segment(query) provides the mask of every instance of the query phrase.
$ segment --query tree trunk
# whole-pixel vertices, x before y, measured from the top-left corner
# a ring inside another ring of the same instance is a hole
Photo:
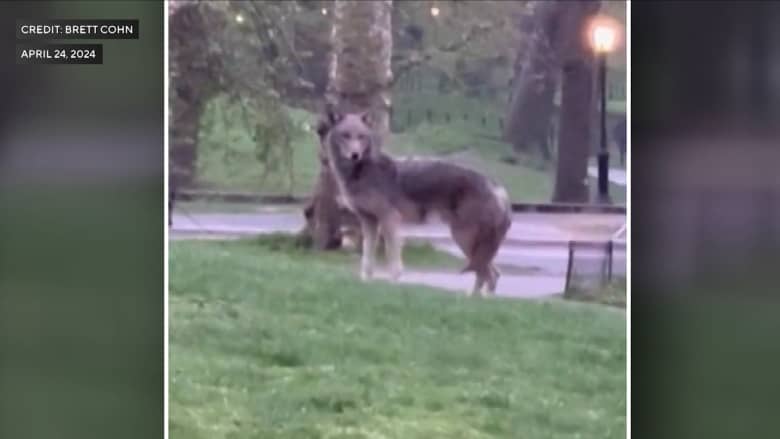
[[[558,82],[558,72],[556,59],[551,49],[550,41],[551,35],[555,30],[555,22],[551,19],[559,8],[558,2],[538,1],[526,6],[526,11],[519,17],[518,26],[529,31],[524,33],[526,43],[518,47],[513,84],[512,98],[510,102],[503,135],[516,152],[532,152],[536,147],[545,160],[550,159],[549,131],[555,115],[554,97]]]
[[[556,2],[562,6],[557,21],[558,32],[553,39],[553,47],[558,54],[563,67],[559,138],[556,176],[553,197],[553,202],[571,202],[584,203],[589,200],[587,173],[588,159],[591,147],[591,130],[593,111],[593,82],[594,56],[585,36],[589,19],[599,11],[600,1]]]
[[[316,196],[312,198],[311,207],[312,211],[315,216],[310,217],[310,223],[312,242],[315,248],[323,250],[340,248],[342,244],[342,224],[341,217],[342,211],[336,200],[337,187],[332,175],[327,167],[321,166],[317,183],[315,189]]]
[[[193,96],[188,99],[182,98],[179,94],[187,92],[183,90],[174,90],[175,96],[173,97],[172,114],[172,120],[170,124],[171,135],[170,158],[170,173],[172,186],[176,189],[191,187],[194,183],[197,158],[197,149],[200,117],[203,109],[203,102],[199,97]]]
[[[329,74],[329,82],[327,99],[333,105],[346,111],[358,111],[371,110],[382,135],[387,135],[389,127],[389,119],[388,114],[391,103],[390,86],[392,79],[391,65],[392,43],[392,31],[391,26],[392,0],[365,1],[357,0],[337,0],[334,4],[334,19],[331,37],[333,50]]]
[[[392,30],[391,26],[392,0],[369,1],[361,0],[336,0],[333,9],[333,26],[331,34],[332,54],[329,72],[329,81],[326,99],[331,105],[343,111],[371,111],[381,138],[385,138],[389,131],[390,86],[392,79],[391,65],[392,43]],[[321,249],[340,247],[342,238],[343,212],[336,201],[337,189],[328,167],[321,164],[319,180],[306,214],[310,217],[308,231],[316,248]]]
[[[203,101],[199,98],[188,101],[179,96],[180,90],[174,90],[173,102],[171,106],[172,120],[169,126],[171,141],[169,155],[169,199],[168,206],[169,220],[168,225],[172,226],[172,214],[179,190],[189,188],[194,185],[196,174],[197,149],[199,130],[199,123],[203,108]]]
[[[564,68],[561,107],[561,119],[555,187],[553,197],[553,202],[571,202],[584,203],[588,201],[589,195],[587,180],[587,164],[590,151],[590,130],[592,110],[592,67],[582,60],[569,62]]]
[[[205,104],[214,91],[216,79],[213,71],[220,61],[208,56],[207,27],[205,23],[202,8],[193,3],[176,3],[176,7],[172,9],[170,32],[171,91],[170,96],[171,121],[169,125],[171,142],[170,153],[170,182],[174,189],[192,186],[195,180],[197,156],[197,146],[200,118]]]

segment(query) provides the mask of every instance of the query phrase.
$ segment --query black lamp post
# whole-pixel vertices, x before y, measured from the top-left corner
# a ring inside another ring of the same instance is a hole
[[[438,28],[440,23],[435,22],[433,28],[433,44],[438,46],[439,42],[438,43],[439,32]],[[435,4],[430,8],[430,13],[434,20],[437,20],[439,15],[441,11],[439,7]]]
[[[606,115],[607,115],[606,62],[608,53],[613,50],[615,38],[615,28],[607,23],[596,23],[592,29],[591,36],[593,48],[596,54],[598,65],[598,76],[600,99],[600,147],[597,158],[598,162],[598,203],[611,204],[611,200],[609,194],[609,181],[608,177],[609,167],[609,156],[607,136]]]

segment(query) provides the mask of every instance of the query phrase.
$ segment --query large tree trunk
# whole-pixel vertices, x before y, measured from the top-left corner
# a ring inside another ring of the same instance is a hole
[[[390,86],[392,79],[391,64],[392,42],[391,22],[392,0],[367,1],[363,0],[338,0],[334,2],[333,24],[331,39],[332,49],[328,89],[326,98],[329,103],[343,111],[360,111],[371,110],[382,138],[389,133]],[[310,204],[305,213],[309,219],[307,228],[316,247],[320,249],[340,247],[343,215],[336,200],[337,190],[327,166],[320,165],[320,177]]]
[[[524,32],[523,44],[518,48],[513,81],[512,97],[509,105],[506,124],[503,135],[516,152],[531,152],[536,148],[546,160],[551,158],[549,133],[555,116],[554,97],[558,82],[558,63],[552,50],[550,38],[555,29],[555,22],[552,18],[560,6],[555,2],[547,1],[535,1],[525,6],[524,12],[519,14],[518,25]]]
[[[171,143],[169,154],[169,178],[168,225],[172,227],[172,215],[176,200],[180,190],[193,187],[196,174],[197,149],[200,117],[203,109],[203,100],[198,97],[191,99],[183,99],[180,95],[185,92],[174,88],[171,94],[172,103],[171,107],[172,119],[169,125]]]
[[[587,182],[587,163],[590,151],[590,130],[592,110],[592,67],[582,60],[569,62],[563,69],[563,86],[561,104],[561,121],[556,176],[553,198],[553,202],[587,202],[589,198],[589,192]]]
[[[359,0],[337,0],[334,4],[334,21],[331,37],[333,50],[329,74],[329,83],[327,100],[338,108],[348,111],[362,111],[370,109],[374,114],[377,125],[384,135],[388,133],[389,121],[388,115],[391,103],[390,86],[392,79],[391,65],[392,43],[391,17],[392,13],[392,0],[363,1]]]
[[[191,187],[194,183],[197,158],[197,150],[199,125],[204,103],[198,96],[181,97],[182,94],[190,93],[194,96],[195,92],[189,92],[183,87],[178,87],[173,90],[172,117],[170,125],[171,137],[169,171],[172,186],[176,189]]]
[[[558,20],[558,31],[553,44],[559,54],[563,68],[560,125],[556,176],[553,197],[553,202],[587,202],[589,198],[587,167],[591,141],[591,118],[593,114],[593,80],[594,58],[585,36],[589,19],[599,11],[600,1],[589,0],[576,2],[560,2],[561,8]]]
[[[312,245],[318,249],[323,250],[340,248],[342,244],[342,217],[343,211],[336,200],[337,187],[332,175],[326,165],[321,165],[317,182],[315,186],[314,195],[304,210],[304,215],[306,219],[306,227],[303,232],[304,236],[308,236]]]

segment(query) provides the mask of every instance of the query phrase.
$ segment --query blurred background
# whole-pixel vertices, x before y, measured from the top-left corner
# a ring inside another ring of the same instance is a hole
[[[1,2],[0,6],[0,96],[0,322],[0,437],[114,437],[163,437],[164,190],[163,69],[164,52],[163,3],[130,0],[107,3],[88,1]],[[139,40],[88,41],[104,44],[104,65],[15,65],[15,22],[17,18],[34,19],[77,18],[141,20]]]
[[[591,117],[583,132],[578,121],[568,125],[578,135],[577,141],[560,143],[562,92],[561,58],[573,57],[566,46],[571,40],[585,41],[588,36],[566,34],[584,29],[565,2],[529,1],[425,1],[395,1],[389,22],[389,52],[376,50],[377,63],[386,58],[393,75],[382,85],[388,88],[390,132],[385,150],[397,155],[413,154],[434,156],[469,165],[505,183],[514,202],[593,202],[596,196],[597,154],[600,147],[598,81],[591,49],[585,48],[575,55],[588,59],[588,93],[576,96]],[[318,172],[316,137],[310,129],[323,104],[333,72],[329,71],[334,41],[331,26],[343,20],[345,28],[356,27],[336,16],[333,1],[247,2],[174,2],[171,26],[171,74],[173,121],[171,160],[173,180],[178,191],[247,192],[271,196],[307,197],[312,194]],[[625,1],[591,2],[595,10],[613,18],[618,38],[607,57],[607,146],[611,154],[610,194],[615,204],[625,204],[626,49],[624,43]],[[357,80],[350,87],[361,88]]]
[[[780,112],[780,61],[779,4],[775,2],[739,1],[631,2],[631,187],[631,259],[632,421],[634,436],[688,438],[776,437],[780,430],[774,400],[778,390],[776,372],[780,366],[777,265],[780,255],[780,197],[778,123]]]

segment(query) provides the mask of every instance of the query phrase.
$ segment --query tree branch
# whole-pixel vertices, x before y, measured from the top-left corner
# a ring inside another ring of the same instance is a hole
[[[291,43],[283,29],[275,21],[270,19],[264,10],[265,6],[260,6],[258,2],[249,2],[257,15],[262,16],[264,20],[278,32],[282,41],[287,48],[288,52],[295,63],[297,69],[296,74],[299,74],[304,71],[303,64],[297,54],[292,43]]]
[[[413,51],[409,56],[401,57],[398,61],[394,63],[393,74],[393,79],[389,85],[394,86],[401,77],[416,67],[426,63],[432,59],[438,53],[450,53],[458,51],[466,47],[478,37],[487,32],[491,27],[485,23],[477,23],[469,28],[467,32],[461,36],[461,38],[441,47],[435,47],[422,51]]]

